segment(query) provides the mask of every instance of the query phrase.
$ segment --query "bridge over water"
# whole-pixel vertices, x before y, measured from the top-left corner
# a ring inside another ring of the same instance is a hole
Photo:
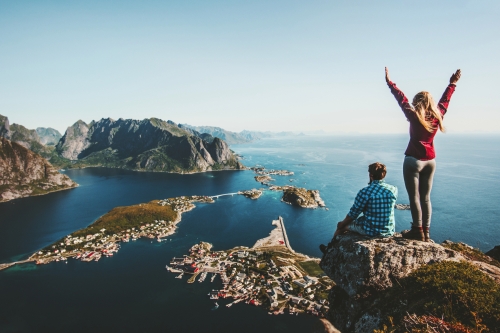
[[[239,193],[237,192],[233,193],[230,193],[222,194],[211,196],[210,197],[210,198],[215,199],[216,199],[223,196],[231,196],[236,195]]]

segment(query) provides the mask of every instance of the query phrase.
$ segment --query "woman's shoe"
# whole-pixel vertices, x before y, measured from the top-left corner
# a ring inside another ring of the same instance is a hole
[[[430,236],[429,227],[423,227],[422,230],[423,228],[424,240],[425,242],[429,242],[431,241]]]
[[[412,227],[411,230],[406,230],[402,231],[402,237],[406,239],[416,240],[420,241],[424,241],[425,239],[424,233],[422,227]]]

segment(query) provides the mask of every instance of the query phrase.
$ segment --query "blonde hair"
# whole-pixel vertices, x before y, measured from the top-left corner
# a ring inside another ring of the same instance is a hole
[[[438,120],[438,126],[441,132],[444,132],[445,130],[443,123],[443,119],[440,111],[437,107],[432,96],[429,92],[425,91],[421,91],[414,96],[413,103],[413,109],[419,121],[422,125],[428,132],[432,132],[437,128],[433,126],[433,120],[436,119]]]

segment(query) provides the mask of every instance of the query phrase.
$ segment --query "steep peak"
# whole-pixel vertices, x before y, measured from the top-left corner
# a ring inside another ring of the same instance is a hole
[[[40,138],[36,130],[30,130],[22,125],[16,124],[15,123],[10,126],[11,136],[11,140],[16,142],[22,145],[28,149],[32,149],[33,142],[40,144],[41,142]]]
[[[10,127],[8,117],[1,115],[0,116],[0,137],[3,137],[7,139],[10,139],[11,135],[10,131]]]
[[[56,146],[56,151],[63,157],[72,160],[76,160],[80,152],[89,146],[88,137],[89,129],[90,127],[83,120],[79,120],[72,125],[73,126],[68,127],[65,133]],[[93,123],[90,124],[94,125]]]
[[[168,123],[165,121],[161,119],[153,117],[145,119],[143,121],[151,123],[153,126],[158,127],[163,127],[167,125]]]
[[[107,118],[102,118],[98,121],[93,124],[93,126],[109,126],[115,123],[116,121],[113,119],[109,117]],[[120,117],[119,121],[123,120]]]
[[[79,120],[75,122],[76,123],[71,126],[83,126],[81,125],[85,126],[88,126],[88,124],[86,124],[83,120],[79,119]]]
[[[160,128],[169,132],[173,135],[176,136],[192,136],[193,134],[180,127],[174,122],[170,120],[166,121],[154,117],[149,119],[150,123],[154,126]]]
[[[82,120],[79,120],[72,125],[68,127],[64,135],[65,136],[69,135],[73,135],[74,132],[75,134],[82,133],[87,133],[89,128],[89,125]]]
[[[47,145],[55,145],[58,143],[62,136],[60,132],[55,129],[51,128],[39,127],[36,130],[36,131],[40,138],[41,143]]]

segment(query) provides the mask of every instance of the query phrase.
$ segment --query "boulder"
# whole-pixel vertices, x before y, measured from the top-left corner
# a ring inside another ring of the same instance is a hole
[[[379,327],[381,322],[381,315],[375,306],[381,293],[422,265],[448,260],[456,261],[465,259],[460,253],[435,243],[406,240],[399,234],[386,238],[371,238],[354,233],[348,233],[334,237],[329,244],[326,252],[321,261],[320,265],[324,272],[337,284],[330,292],[329,300],[331,305],[328,318],[334,326],[344,332],[370,332]]]
[[[487,255],[498,261],[500,261],[500,245],[497,245],[491,250],[485,253]]]

